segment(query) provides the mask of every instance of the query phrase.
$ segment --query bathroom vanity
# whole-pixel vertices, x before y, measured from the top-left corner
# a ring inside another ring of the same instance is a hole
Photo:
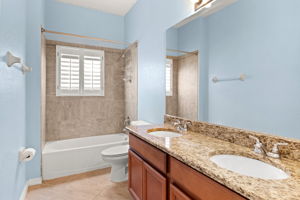
[[[134,199],[139,200],[143,199],[146,200],[163,200],[167,199],[174,200],[189,200],[193,199],[214,200],[219,200],[221,196],[223,199],[238,200],[247,199],[233,191],[218,183],[212,179],[200,173],[173,157],[155,147],[140,139],[132,134],[130,134],[129,167],[129,190]]]
[[[134,199],[139,200],[187,200],[191,199],[200,200],[227,200],[256,199],[289,200],[300,199],[300,182],[299,141],[287,139],[275,136],[266,135],[250,131],[227,127],[202,122],[192,121],[187,131],[177,131],[172,122],[179,120],[183,123],[186,119],[166,115],[164,125],[134,126],[127,127],[129,134],[129,184],[128,182],[129,191]],[[216,164],[212,158],[219,157],[216,155],[235,156],[250,160],[256,163],[252,166],[239,162],[237,165],[244,169],[250,168],[251,172],[264,171],[258,177],[235,172],[221,167]],[[283,141],[289,145],[279,147],[280,159],[267,156],[254,152],[255,141],[251,137],[257,137],[264,144],[266,151],[271,151],[273,145]],[[273,168],[284,173],[283,176],[279,176],[275,173],[266,178],[264,176],[270,172],[258,167],[257,162]],[[170,136],[169,131],[177,132],[179,135]],[[163,138],[163,133],[169,136]],[[156,131],[161,134],[155,134]]]

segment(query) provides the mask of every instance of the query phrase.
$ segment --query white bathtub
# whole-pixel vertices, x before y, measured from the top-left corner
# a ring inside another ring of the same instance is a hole
[[[75,174],[81,173],[98,169],[110,167],[110,165],[102,159],[101,155],[101,151],[107,148],[114,146],[128,143],[128,135],[121,133],[119,134],[115,134],[89,137],[72,139],[49,142],[46,143],[42,153],[42,172],[43,180],[47,180],[70,175]]]

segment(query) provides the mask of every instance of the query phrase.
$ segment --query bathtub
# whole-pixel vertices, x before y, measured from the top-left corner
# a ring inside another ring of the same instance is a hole
[[[107,148],[118,145],[128,144],[128,135],[121,133],[117,133],[119,134],[114,134],[73,139],[55,141],[46,143],[42,153],[42,174],[43,180],[47,180],[79,173],[110,167],[110,165],[102,159],[101,155],[101,151]]]

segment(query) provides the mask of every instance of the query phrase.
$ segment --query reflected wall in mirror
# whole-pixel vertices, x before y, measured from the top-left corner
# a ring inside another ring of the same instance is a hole
[[[198,52],[184,52],[172,49],[168,49],[167,52],[169,53],[166,59],[166,114],[177,116],[194,120],[198,120]]]
[[[198,111],[199,120],[217,124],[251,130],[294,138],[300,138],[300,57],[300,1],[292,0],[279,1],[269,0],[238,0],[222,8],[215,6],[230,0],[216,0],[212,6],[198,12],[189,18],[168,29],[167,34],[167,48],[190,52],[199,51],[199,74],[198,90],[199,96],[197,113]],[[241,74],[245,74],[245,81],[239,80]],[[216,82],[212,81],[215,77],[222,81]],[[191,113],[197,108],[189,108]],[[210,8],[215,12],[209,12]],[[170,56],[170,51],[166,54]],[[180,88],[181,83],[177,83]]]

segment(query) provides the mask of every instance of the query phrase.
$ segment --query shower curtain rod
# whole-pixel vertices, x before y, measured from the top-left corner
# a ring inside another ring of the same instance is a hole
[[[81,38],[88,39],[96,40],[104,42],[118,44],[128,45],[131,43],[122,42],[120,41],[110,40],[102,38],[93,37],[80,35],[76,34],[68,33],[53,31],[42,28],[41,27],[41,32],[44,33],[48,33],[62,35],[66,36],[77,37]]]
[[[172,52],[177,52],[187,54],[197,54],[198,52],[199,51],[190,52],[178,50],[172,49],[167,49],[167,51]]]

